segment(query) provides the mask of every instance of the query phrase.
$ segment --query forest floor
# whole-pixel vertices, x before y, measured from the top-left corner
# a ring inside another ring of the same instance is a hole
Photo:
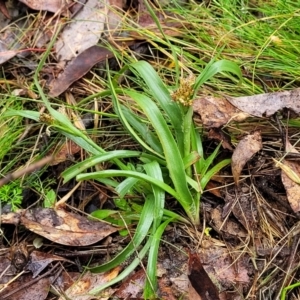
[[[296,2],[283,0],[261,1],[218,0],[214,1],[178,1],[108,0],[54,1],[0,0],[0,175],[1,242],[0,247],[0,299],[68,299],[77,300],[100,299],[300,299],[299,239],[300,231],[300,149],[298,145],[300,121],[300,11]]]

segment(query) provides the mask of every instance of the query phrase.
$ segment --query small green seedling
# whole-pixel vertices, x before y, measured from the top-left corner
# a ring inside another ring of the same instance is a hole
[[[2,208],[5,204],[11,205],[11,211],[15,211],[21,207],[22,202],[23,198],[22,193],[22,189],[20,186],[20,180],[15,180],[5,185],[0,188],[0,199]]]

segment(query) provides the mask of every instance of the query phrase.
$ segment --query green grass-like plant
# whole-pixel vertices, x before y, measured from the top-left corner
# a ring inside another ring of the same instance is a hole
[[[116,113],[126,129],[144,150],[140,152],[128,150],[120,150],[94,156],[71,167],[62,174],[66,182],[76,176],[76,180],[95,180],[106,183],[105,179],[125,177],[126,179],[119,184],[115,180],[111,181],[113,188],[123,197],[128,193],[143,193],[146,200],[132,241],[125,249],[109,262],[99,267],[91,268],[93,272],[102,272],[110,269],[120,264],[144,241],[149,234],[148,241],[138,256],[142,260],[142,253],[149,251],[147,273],[148,277],[144,295],[147,299],[154,296],[157,287],[156,278],[156,263],[158,247],[163,229],[173,219],[189,221],[195,225],[200,225],[199,212],[201,195],[206,185],[214,174],[231,162],[228,158],[213,166],[213,162],[219,151],[219,147],[205,160],[200,136],[193,121],[192,100],[201,85],[219,72],[229,71],[241,78],[241,74],[238,66],[227,61],[211,62],[195,81],[182,79],[180,86],[172,94],[162,81],[151,65],[144,61],[140,61],[129,65],[131,69],[141,81],[140,87],[144,87],[144,92],[131,89],[122,89],[116,88],[117,76],[113,79],[109,76],[109,82],[112,99]],[[129,158],[134,156],[138,166],[125,169],[114,169],[85,173],[83,171],[103,161],[115,159]],[[170,195],[180,203],[187,216],[188,220],[164,209],[166,193]],[[129,98],[135,102],[134,109],[124,105],[120,100],[120,96]],[[136,261],[119,276],[113,282],[120,280],[140,262]],[[107,285],[94,289],[92,293],[97,293],[107,287]],[[135,110],[141,111],[143,115],[136,115]],[[100,212],[95,211],[92,215],[97,216]],[[152,188],[145,188],[146,184]]]
[[[213,165],[213,161],[218,153],[219,147],[205,160],[200,136],[193,121],[191,103],[201,85],[219,72],[230,72],[241,78],[241,74],[237,65],[226,61],[210,62],[195,81],[181,79],[181,85],[172,94],[149,63],[142,61],[134,63],[129,66],[139,79],[144,92],[131,89],[122,89],[116,88],[117,76],[113,79],[109,76],[110,92],[116,113],[126,129],[141,145],[143,151],[119,150],[107,152],[99,146],[81,130],[77,129],[65,115],[51,107],[50,103],[43,92],[37,79],[38,70],[44,64],[42,59],[35,77],[35,83],[52,119],[47,124],[51,130],[56,130],[79,145],[91,155],[88,159],[77,164],[62,173],[65,182],[75,177],[79,180],[96,180],[111,186],[123,197],[128,193],[136,193],[144,196],[145,200],[132,241],[114,258],[109,263],[89,269],[94,272],[102,272],[119,265],[135,252],[142,243],[146,241],[136,258],[121,274],[108,284],[92,289],[91,294],[97,294],[108,286],[123,279],[138,266],[148,252],[147,281],[144,292],[145,298],[155,297],[157,287],[156,274],[156,267],[157,253],[161,237],[167,224],[175,220],[192,223],[198,226],[200,222],[199,215],[201,194],[212,176],[222,168],[230,163],[229,158]],[[170,195],[179,202],[186,214],[188,219],[165,209],[165,198],[166,194]],[[87,170],[104,161],[109,161],[119,168],[93,172],[83,173]],[[128,97],[135,102],[142,114],[137,116],[134,111],[120,102],[120,95]],[[40,117],[37,112],[29,111],[10,111],[7,116],[17,115],[30,118],[38,121]],[[136,165],[126,163],[127,158],[132,158],[136,159]],[[116,178],[125,177],[125,181],[119,182]],[[98,216],[96,211],[93,216]]]
[[[139,265],[144,257],[148,254],[147,271],[147,280],[143,295],[147,299],[155,297],[157,286],[156,273],[157,255],[161,237],[167,225],[174,220],[192,223],[196,226],[200,224],[199,213],[201,196],[206,185],[214,174],[231,162],[228,158],[214,165],[213,162],[218,154],[220,145],[208,158],[205,158],[200,134],[197,130],[193,120],[193,111],[191,105],[200,87],[217,73],[230,72],[241,79],[241,73],[239,67],[235,64],[225,60],[211,61],[194,81],[192,77],[180,78],[180,83],[175,90],[166,86],[154,69],[149,63],[142,61],[133,63],[123,69],[112,79],[108,69],[108,76],[109,88],[105,95],[111,95],[115,111],[124,127],[141,146],[141,151],[124,150],[106,151],[98,145],[84,132],[75,127],[66,115],[52,108],[38,81],[38,75],[52,46],[55,37],[40,62],[34,77],[34,82],[43,102],[52,118],[47,118],[48,129],[59,132],[76,143],[89,153],[90,157],[68,169],[62,174],[65,182],[75,177],[79,180],[95,180],[113,187],[118,194],[124,198],[128,192],[143,196],[145,200],[139,216],[139,220],[134,234],[130,243],[115,257],[110,261],[102,265],[89,268],[92,272],[103,272],[111,269],[121,264],[131,255],[136,252],[136,257],[129,266],[114,279],[107,284],[94,288],[90,294],[97,294],[107,287],[123,279]],[[117,87],[117,79],[129,68],[136,76],[139,90],[127,88],[121,89]],[[165,209],[165,202],[167,193],[180,203],[187,217],[181,216],[177,213]],[[11,111],[6,114],[7,117],[16,115],[41,121],[39,113],[32,111]],[[106,161],[110,162],[117,168],[107,170],[83,173],[98,164]],[[134,106],[127,106],[120,100],[124,97],[134,102]],[[118,179],[122,177],[126,177],[122,182]],[[93,215],[97,217],[97,210]]]

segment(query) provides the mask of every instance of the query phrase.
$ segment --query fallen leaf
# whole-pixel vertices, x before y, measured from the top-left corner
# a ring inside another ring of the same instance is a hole
[[[5,224],[13,224],[17,226],[19,224],[21,216],[21,214],[23,210],[21,210],[17,212],[10,212],[6,214],[1,214],[0,219],[0,223]]]
[[[300,165],[299,161],[295,160],[290,160],[284,159],[280,161],[273,159],[276,164],[274,165],[282,170],[281,175],[281,179],[286,191],[288,201],[291,207],[294,212],[300,212]],[[300,154],[291,144],[286,137],[285,146],[285,150],[287,154],[291,153]]]
[[[261,94],[250,96],[233,98],[235,97],[226,97],[227,100],[233,105],[240,110],[251,115],[259,117],[270,117],[278,111],[286,108],[291,110],[298,114],[300,113],[300,88],[289,91],[277,92]]]
[[[239,178],[242,170],[246,163],[251,159],[253,155],[262,149],[262,144],[261,131],[257,130],[253,132],[253,133],[246,136],[239,142],[232,156],[232,159],[231,166],[234,180],[236,185],[238,185]]]
[[[87,246],[96,243],[117,230],[117,228],[111,226],[106,223],[99,221],[92,221],[83,216],[77,215],[73,213],[67,212],[61,209],[56,210],[48,208],[36,208],[31,210],[27,210],[21,217],[21,224],[31,231],[32,231],[52,241],[63,245],[76,246]]]
[[[253,265],[249,264],[249,257],[245,252],[244,256],[239,253],[239,259],[235,261],[234,253],[227,249],[225,245],[218,245],[216,241],[208,237],[204,237],[201,247],[200,252],[201,258],[203,262],[204,268],[213,280],[214,283],[220,285],[222,289],[231,290],[235,289],[237,292],[239,284],[243,285],[247,285],[250,281],[250,277],[254,272]]]
[[[50,91],[49,94],[51,97],[55,97],[59,95],[65,91],[70,85],[83,76],[96,64],[109,58],[115,57],[114,56],[113,52],[103,47],[96,46],[92,46],[84,51],[75,58],[70,62],[68,64],[64,71],[58,77],[51,82],[49,87]],[[130,41],[123,44],[128,46],[134,43]]]
[[[109,50],[103,47],[93,46],[84,51],[80,54],[68,64],[64,71],[55,79],[51,82],[49,87],[50,89],[49,95],[52,97],[56,97],[65,91],[70,85],[83,76],[97,63],[107,59],[113,57],[113,53]]]
[[[105,22],[107,11],[107,0],[88,0],[84,6],[64,29],[59,38],[56,42],[54,46],[57,55],[58,61],[66,61],[70,60],[78,55],[87,49],[97,44],[99,40],[104,29]]]
[[[18,54],[18,50],[8,50],[8,49],[5,44],[1,43],[0,44],[0,65],[4,63]]]
[[[217,207],[212,209],[210,213],[212,221],[214,225],[216,230],[220,232],[222,231],[227,236],[232,237],[230,236],[235,236],[241,238],[245,238],[247,235],[247,233],[243,227],[237,222],[233,219],[227,218],[226,219],[222,217],[222,211],[220,207],[219,206]]]
[[[106,23],[106,27],[109,32],[109,35],[114,35],[114,31],[120,26],[122,21],[123,9],[126,3],[126,1],[122,0],[109,0],[109,9],[106,17],[107,19]]]
[[[5,0],[0,0],[0,11],[7,19],[11,19],[10,15],[5,3]]]
[[[158,284],[161,295],[165,296],[164,297],[163,299],[170,300],[174,300],[178,299],[174,296],[174,287],[172,286],[170,286],[169,281],[170,281],[168,277],[167,279],[167,276],[163,276],[163,277],[158,279]],[[195,298],[191,298],[189,299],[193,299]]]
[[[189,284],[188,291],[189,299],[198,300],[203,300],[203,299],[194,288],[191,284]],[[204,298],[204,299],[208,299],[207,298]],[[209,299],[210,299],[212,298],[208,298]]]
[[[221,185],[219,183],[215,182],[214,182],[211,180],[210,180],[205,187],[205,191],[209,192],[214,195],[220,198],[222,198],[221,191],[220,192]]]
[[[43,10],[55,13],[61,10],[62,13],[63,11],[63,10],[67,8],[68,1],[66,0],[18,0],[23,3],[32,9],[37,10]]]
[[[233,151],[232,144],[231,146],[230,136],[225,132],[222,129],[218,128],[211,128],[208,133],[208,138],[211,139],[215,140],[219,142],[221,142],[223,148],[228,150]]]
[[[140,270],[132,274],[125,280],[114,294],[113,296],[118,298],[121,299],[128,299],[128,297],[133,298],[137,298],[137,299],[141,298],[143,291],[146,276],[144,271],[145,270],[141,269]]]
[[[223,208],[222,214],[222,218],[225,219],[228,215],[232,213],[237,221],[243,225],[243,227],[249,231],[254,232],[258,229],[259,223],[259,215],[258,211],[256,198],[255,194],[251,192],[248,188],[246,182],[242,181],[239,186],[238,191],[236,188],[228,189],[224,198],[226,204]],[[241,232],[236,231],[238,236],[243,237],[241,234],[247,235],[243,229]],[[233,226],[234,229],[237,226]]]
[[[89,294],[91,290],[104,284],[107,283],[116,277],[119,273],[121,269],[120,265],[112,270],[111,271],[99,274],[95,274],[90,272],[87,272],[69,288],[64,292],[66,297],[69,299],[84,300],[88,300],[95,299],[95,295]],[[64,297],[60,297],[59,300],[63,300],[66,298]],[[106,292],[108,292],[108,289],[106,289]],[[111,294],[113,293],[112,291]]]
[[[216,300],[220,300],[219,295],[219,293],[217,289],[210,278],[205,271],[198,255],[198,254],[193,253],[189,253],[189,259],[188,263],[189,273],[188,277],[192,287],[193,287],[198,294],[201,298],[201,300],[208,300],[212,299]]]
[[[228,123],[230,121],[241,121],[245,119],[251,115],[245,113],[231,104],[230,102],[223,98],[218,98],[210,96],[203,96],[201,97],[197,97],[193,102],[193,108],[194,112],[200,115],[203,125],[210,128],[217,128]]]
[[[53,287],[57,290],[65,291],[66,290],[70,288],[79,277],[80,279],[81,274],[78,272],[63,271],[59,274],[58,278],[55,274],[55,280],[52,284]]]
[[[0,293],[0,299],[11,300],[38,300],[42,300],[46,299],[48,294],[51,282],[50,281],[50,277],[42,278],[33,284],[26,286],[27,287],[19,290],[20,286],[25,285],[27,282],[29,285],[32,280],[32,276],[29,274],[25,274],[14,281],[10,283],[4,291]]]
[[[32,278],[34,278],[38,276],[48,265],[54,261],[68,261],[69,263],[73,263],[72,262],[62,257],[48,253],[41,252],[36,250],[35,250],[30,253],[29,259],[30,258],[29,262],[27,265],[26,269],[30,270],[33,274]]]
[[[54,166],[52,165],[56,165],[72,158],[74,154],[78,153],[81,149],[81,147],[71,140],[69,140],[57,147],[58,146],[56,146],[49,151],[48,155],[53,155],[53,160],[49,165]],[[59,150],[56,149],[58,148]],[[55,153],[54,155],[52,154]]]

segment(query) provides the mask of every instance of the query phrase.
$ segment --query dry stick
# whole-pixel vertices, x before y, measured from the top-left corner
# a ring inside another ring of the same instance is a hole
[[[41,168],[45,165],[49,163],[53,160],[53,157],[52,156],[48,156],[30,165],[29,166],[16,171],[5,176],[4,178],[0,179],[0,187],[6,184],[11,181],[16,179],[26,174],[32,173],[33,172]]]
[[[59,266],[60,262],[58,262],[48,271],[39,277],[29,282],[22,285],[18,288],[3,296],[0,293],[1,299],[5,299],[18,292],[28,287],[37,282],[41,279],[49,275]]]

